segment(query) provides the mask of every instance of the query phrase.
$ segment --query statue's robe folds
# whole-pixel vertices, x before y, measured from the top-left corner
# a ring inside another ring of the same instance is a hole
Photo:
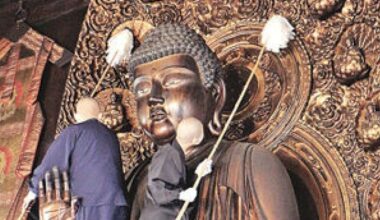
[[[278,158],[270,152],[264,148],[247,143],[231,142],[222,142],[217,151],[213,159],[213,172],[203,179],[198,190],[198,199],[193,205],[190,219],[215,220],[225,219],[238,220],[242,219],[259,220],[295,220],[299,219],[298,211],[294,191],[289,177],[285,168]],[[135,191],[131,213],[131,219],[138,219],[143,205],[144,192],[146,187],[146,168],[140,168],[130,180],[133,182],[130,188],[131,192]],[[210,153],[214,140],[198,147],[187,159],[188,174],[194,173],[196,166]],[[194,180],[195,176],[188,178]],[[190,185],[195,181],[191,181]]]

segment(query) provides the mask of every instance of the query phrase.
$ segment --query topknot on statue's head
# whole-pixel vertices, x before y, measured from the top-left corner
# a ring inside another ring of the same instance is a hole
[[[202,37],[193,30],[187,26],[179,24],[163,24],[151,30],[145,35],[142,44],[133,53],[129,62],[129,71],[132,75],[130,77],[133,81],[133,77],[135,69],[138,65],[150,62],[166,56],[177,54],[182,54],[190,56],[194,59],[197,64],[203,84],[208,88],[212,85],[217,77],[221,77],[222,72],[221,63],[213,51],[208,46]]]

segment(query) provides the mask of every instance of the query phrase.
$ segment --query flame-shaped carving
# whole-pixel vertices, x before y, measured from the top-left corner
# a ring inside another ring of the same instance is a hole
[[[334,12],[340,9],[343,5],[345,1],[343,0],[308,0],[309,10],[311,14],[318,18],[325,18],[330,15]]]
[[[357,127],[356,129],[358,137],[359,142],[365,147],[374,147],[379,145],[380,141],[380,93],[377,93],[361,104],[361,106],[357,121]]]
[[[357,24],[350,27],[345,31],[341,37],[339,42],[335,50],[335,54],[333,58],[335,75],[340,82],[344,84],[349,85],[357,81],[367,77],[377,60],[378,53],[380,45],[376,42],[376,38],[370,36],[376,36],[373,29],[369,26],[365,24]]]
[[[369,65],[365,62],[365,58],[362,51],[357,45],[353,39],[349,39],[347,42],[347,50],[342,54],[336,56],[334,64],[335,70],[335,74],[339,81],[343,83],[348,84],[356,80],[361,79],[367,75],[370,69]]]

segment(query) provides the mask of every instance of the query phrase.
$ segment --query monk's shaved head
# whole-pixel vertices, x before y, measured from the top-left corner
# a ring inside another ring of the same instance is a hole
[[[79,123],[85,121],[89,119],[93,119],[93,118],[97,119],[100,112],[100,108],[98,103],[95,99],[88,97],[84,97],[79,100],[76,105],[76,112],[74,116],[76,121]]]
[[[203,125],[201,121],[194,117],[190,117],[182,120],[177,127],[176,132],[176,138],[182,148],[186,148],[192,146],[194,146],[200,144],[204,137],[204,134]],[[184,151],[187,149],[183,149]]]

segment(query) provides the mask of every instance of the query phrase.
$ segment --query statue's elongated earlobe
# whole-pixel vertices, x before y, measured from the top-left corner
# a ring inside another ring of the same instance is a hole
[[[213,135],[219,135],[222,129],[221,116],[222,110],[224,106],[225,103],[226,93],[224,81],[219,77],[216,77],[215,81],[210,89],[211,89],[215,91],[215,95],[213,91],[213,96],[215,99],[215,106],[213,115],[211,120],[208,124],[208,127],[210,131]]]

